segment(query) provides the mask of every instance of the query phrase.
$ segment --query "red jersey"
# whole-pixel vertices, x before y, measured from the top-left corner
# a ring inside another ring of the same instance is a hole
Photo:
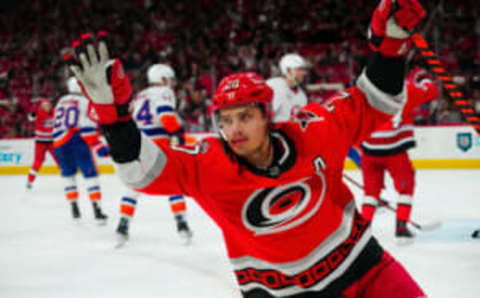
[[[35,125],[35,140],[38,142],[52,142],[53,140],[54,113],[53,110],[49,113],[38,107],[36,111],[36,116],[34,117]]]
[[[148,163],[153,166],[161,159],[166,160],[157,177],[149,171],[150,182],[139,191],[153,194],[173,194],[182,193],[193,197],[222,230],[229,256],[241,290],[247,292],[260,289],[276,296],[292,295],[311,290],[333,297],[379,262],[383,251],[371,234],[369,224],[363,220],[356,210],[353,195],[342,181],[344,162],[348,150],[352,145],[368,136],[372,131],[391,117],[372,107],[358,87],[348,90],[325,107],[315,103],[307,106],[293,121],[278,123],[270,133],[274,150],[274,160],[269,168],[264,170],[253,167],[241,159],[225,152],[220,138],[207,138],[197,146],[190,148],[161,146],[162,154],[147,153],[146,144],[142,143],[143,156],[148,156]],[[126,165],[123,171],[132,175],[132,170]]]
[[[380,129],[376,131],[366,140],[361,143],[362,148],[364,153],[370,155],[382,156],[398,154],[415,146],[414,131],[414,114],[413,109],[418,106],[431,101],[438,97],[438,89],[435,83],[431,80],[427,78],[419,80],[418,76],[423,73],[420,71],[415,71],[406,81],[407,96],[408,100],[403,108],[398,114],[394,116],[392,120],[384,124]]]

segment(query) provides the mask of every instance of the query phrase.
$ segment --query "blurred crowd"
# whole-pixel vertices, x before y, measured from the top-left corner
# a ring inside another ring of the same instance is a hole
[[[103,29],[109,32],[115,55],[122,59],[136,92],[146,86],[145,70],[153,63],[168,63],[176,70],[177,82],[178,109],[189,131],[204,131],[209,129],[207,105],[216,85],[222,77],[231,73],[248,70],[256,71],[266,78],[279,75],[278,60],[286,52],[298,52],[312,64],[306,84],[340,83],[344,88],[353,85],[369,54],[366,39],[367,25],[377,1],[361,0],[327,0],[307,1],[269,0],[265,1],[245,0],[226,1],[212,0],[183,1],[177,0],[127,0],[123,1],[103,0],[18,0],[1,6],[0,57],[0,137],[20,137],[33,135],[33,125],[27,121],[27,115],[39,97],[47,97],[54,101],[66,92],[65,80],[70,75],[62,60],[63,55],[70,51],[70,44],[82,33]],[[451,0],[437,1],[422,1],[433,18],[425,21],[427,39],[480,113],[480,12],[476,0],[455,1]],[[417,122],[422,124],[461,123],[461,115],[447,98],[439,98],[436,102],[418,109]],[[309,92],[311,101],[323,101],[333,90]],[[411,64],[422,64],[422,58],[417,53],[410,58]]]

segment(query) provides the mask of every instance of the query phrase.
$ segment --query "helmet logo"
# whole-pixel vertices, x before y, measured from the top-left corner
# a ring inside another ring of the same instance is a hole
[[[240,83],[238,79],[234,79],[236,80],[233,80],[226,82],[226,84],[223,89],[224,93],[225,92],[232,90],[235,90],[239,88]]]

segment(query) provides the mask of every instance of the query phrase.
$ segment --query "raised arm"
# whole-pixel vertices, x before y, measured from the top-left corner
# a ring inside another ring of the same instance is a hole
[[[410,39],[410,33],[425,15],[425,11],[417,0],[382,0],[375,10],[372,19],[369,29],[369,43],[370,47],[373,51],[366,68],[358,80],[357,85],[367,97],[368,101],[372,106],[385,113],[393,115],[397,113],[402,107],[406,99],[404,84],[405,56],[410,49],[412,43]]]
[[[357,81],[357,86],[333,97],[326,105],[326,111],[317,105],[307,107],[318,114],[323,113],[325,117],[331,118],[332,135],[336,135],[347,148],[366,138],[377,127],[388,120],[403,108],[406,101],[406,89],[404,85],[405,69],[405,56],[409,51],[411,44],[409,33],[425,15],[425,12],[417,0],[383,0],[375,9],[370,26],[369,42],[372,52],[367,65]]]
[[[76,57],[68,54],[65,59],[78,80],[83,93],[90,101],[96,112],[98,122],[105,137],[110,147],[110,153],[115,163],[120,177],[127,186],[152,193],[173,194],[183,193],[189,194],[187,187],[188,171],[184,165],[188,164],[193,167],[194,162],[193,158],[179,153],[179,157],[172,151],[162,149],[141,133],[132,119],[129,107],[132,95],[129,79],[124,72],[121,62],[117,59],[110,60],[106,42],[106,35],[103,31],[98,33],[98,50],[94,45],[93,37],[89,34],[84,34],[81,41],[74,43]]]

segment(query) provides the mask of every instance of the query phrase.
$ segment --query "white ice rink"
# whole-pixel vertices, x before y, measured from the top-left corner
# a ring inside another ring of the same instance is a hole
[[[131,231],[131,241],[122,249],[114,249],[116,239],[114,231],[118,222],[119,201],[123,187],[115,176],[107,175],[101,178],[104,211],[110,216],[107,226],[98,226],[94,223],[92,209],[86,197],[85,192],[81,192],[80,205],[83,219],[78,223],[72,222],[69,206],[64,198],[61,179],[57,176],[38,176],[33,192],[26,194],[24,190],[26,176],[0,176],[0,298],[73,298],[77,297],[126,298],[173,297],[184,298],[240,298],[225,252],[220,232],[192,200],[188,201],[188,218],[194,233],[194,241],[190,247],[181,246],[177,236],[173,219],[166,199],[159,197],[141,197]],[[387,211],[376,216],[374,223],[374,232],[380,241],[411,273],[431,298],[467,298],[480,297],[480,240],[474,241],[469,237],[473,230],[480,227],[480,171],[459,171],[417,171],[417,189],[412,218],[420,223],[441,220],[443,224],[442,228],[429,232],[417,232],[417,242],[410,246],[398,247],[393,244],[394,215]],[[348,173],[359,180],[361,173],[354,171]],[[383,197],[394,198],[393,194],[387,190]],[[357,196],[361,194],[357,189],[352,188]]]

